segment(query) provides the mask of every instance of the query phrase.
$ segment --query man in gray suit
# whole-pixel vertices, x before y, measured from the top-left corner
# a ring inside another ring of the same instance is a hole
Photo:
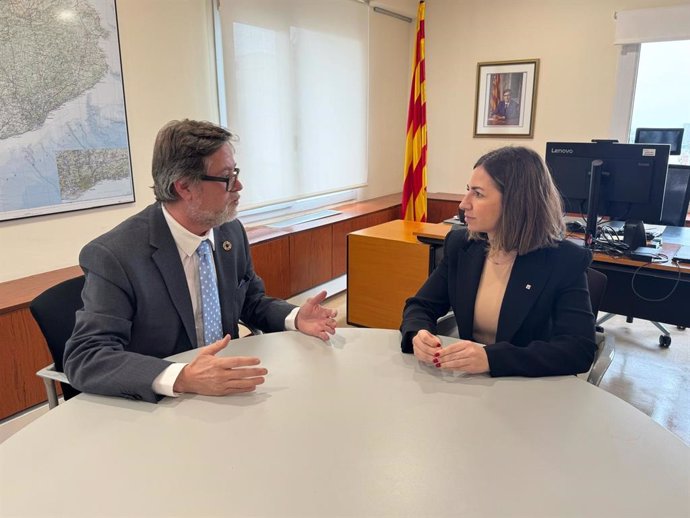
[[[235,219],[242,186],[230,142],[232,135],[226,130],[208,122],[185,120],[171,122],[161,129],[155,142],[152,169],[156,202],[85,246],[79,256],[86,278],[82,296],[85,308],[77,312],[73,335],[66,344],[64,368],[72,386],[81,391],[156,402],[163,396],[175,396],[185,392],[209,395],[221,395],[253,391],[267,373],[256,357],[215,357],[233,337],[238,337],[238,320],[266,332],[295,329],[326,341],[334,332],[336,311],[320,306],[327,293],[321,292],[300,307],[266,296],[263,281],[254,272],[246,233],[241,223]],[[200,351],[189,364],[170,362],[162,358],[197,347]],[[201,249],[209,246],[214,260],[207,260],[206,273],[200,273]],[[213,295],[215,314],[206,310],[207,298],[209,292]],[[212,290],[208,291],[208,278],[217,280]]]

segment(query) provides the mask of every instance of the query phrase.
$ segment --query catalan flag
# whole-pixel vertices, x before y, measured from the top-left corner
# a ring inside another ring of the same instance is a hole
[[[402,216],[405,220],[422,221],[427,221],[427,137],[426,112],[425,77],[425,42],[424,29],[425,1],[419,1],[416,31],[416,44],[414,52],[412,81],[408,112],[403,192],[402,197]]]
[[[490,116],[494,114],[498,108],[499,103],[502,99],[501,93],[500,78],[500,74],[491,74],[491,81],[490,104],[490,110],[488,115]]]

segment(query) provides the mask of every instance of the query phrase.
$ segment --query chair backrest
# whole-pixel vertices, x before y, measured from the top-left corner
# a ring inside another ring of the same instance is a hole
[[[606,289],[607,281],[606,275],[592,268],[587,268],[587,277],[591,304],[593,313],[596,321],[599,308],[601,304]]]
[[[48,289],[34,299],[30,305],[30,310],[45,338],[55,365],[55,369],[61,372],[63,371],[63,355],[66,342],[70,337],[73,331],[76,319],[75,312],[83,307],[81,294],[85,279],[83,275],[66,281]],[[68,385],[62,384],[63,395],[66,400],[80,392]]]
[[[597,348],[593,362],[592,367],[588,373],[584,374],[588,382],[598,386],[607,370],[614,358],[615,350],[613,339],[602,332],[597,332],[595,338]],[[596,321],[599,308],[604,296],[607,284],[607,275],[592,268],[587,268],[587,276],[591,305],[595,320]]]
[[[690,166],[670,164],[668,168],[661,220],[661,224],[684,227],[690,201]]]

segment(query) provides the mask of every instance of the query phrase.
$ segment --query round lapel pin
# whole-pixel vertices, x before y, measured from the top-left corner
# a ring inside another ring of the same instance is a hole
[[[229,241],[224,241],[222,245],[223,249],[226,251],[230,251],[232,247],[232,243]]]

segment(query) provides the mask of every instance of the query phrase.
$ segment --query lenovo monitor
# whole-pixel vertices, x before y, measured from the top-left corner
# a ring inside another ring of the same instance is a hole
[[[639,220],[649,223],[659,223],[661,218],[669,155],[669,144],[629,144],[606,142],[576,143],[548,142],[546,148],[546,161],[555,183],[562,196],[566,212],[583,215],[589,212],[590,180],[595,162],[599,181],[595,187],[596,204],[593,208],[598,217],[605,216],[613,220]]]

